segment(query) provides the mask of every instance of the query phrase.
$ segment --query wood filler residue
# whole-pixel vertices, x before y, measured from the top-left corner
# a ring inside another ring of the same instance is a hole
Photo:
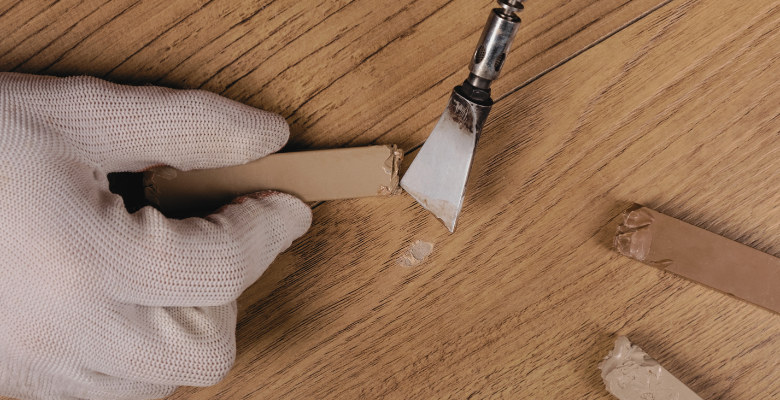
[[[398,260],[398,262],[401,266],[408,267],[413,267],[421,264],[433,251],[433,243],[425,242],[426,241],[416,240]]]

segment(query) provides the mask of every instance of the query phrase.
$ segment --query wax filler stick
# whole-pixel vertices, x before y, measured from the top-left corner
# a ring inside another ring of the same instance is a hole
[[[361,147],[273,154],[247,164],[215,169],[180,171],[170,167],[161,167],[146,171],[143,175],[144,196],[147,203],[155,206],[169,216],[178,217],[196,216],[206,214],[242,195],[268,190],[274,190],[292,194],[307,202],[389,195],[398,190],[398,168],[403,153],[396,146],[380,146]]]

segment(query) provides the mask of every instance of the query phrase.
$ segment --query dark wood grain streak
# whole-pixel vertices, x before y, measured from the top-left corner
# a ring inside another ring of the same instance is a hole
[[[215,0],[208,0],[199,7],[195,9],[188,14],[182,17],[170,26],[166,28],[160,33],[156,36],[147,42],[142,46],[129,55],[123,60],[114,67],[107,71],[103,76],[104,79],[112,73],[115,69],[119,67],[131,58],[146,48],[151,44],[170,31],[177,28],[183,22],[214,1]],[[262,8],[255,12],[258,13],[264,8]]]
[[[76,42],[70,47],[61,52],[61,54],[47,65],[42,68],[41,72],[45,73],[49,72],[51,68],[66,57],[71,52],[76,48],[105,27],[112,22],[118,19],[130,10],[137,6],[140,2],[140,0],[132,3],[117,14],[113,16]],[[29,58],[23,62],[23,64],[29,61]]]
[[[323,48],[325,48],[336,43],[343,38],[343,33],[342,34],[336,36],[326,43],[321,47],[314,50],[294,63],[280,71],[277,75],[278,77],[291,69],[296,67],[308,57],[313,56]],[[258,66],[230,83],[226,85],[222,93],[223,94],[230,89],[243,78],[258,70],[259,66]],[[309,32],[318,25],[325,23],[331,16],[336,14],[352,3],[348,3],[338,9],[321,22],[299,35],[294,40]],[[274,81],[270,80],[257,90],[261,91]],[[294,115],[300,107],[296,109],[286,118],[288,118]],[[311,97],[304,101],[303,105],[311,99]],[[344,76],[343,75],[335,79],[337,80]],[[347,33],[353,29],[345,31],[344,33]],[[212,78],[216,76],[215,74]],[[316,96],[315,92],[314,96]]]
[[[33,19],[37,17],[37,15],[32,13],[29,17],[20,24],[21,26],[25,26],[29,24]],[[40,27],[37,31],[31,33],[21,41],[22,43],[28,39],[36,34],[41,32],[45,27],[45,26]],[[50,5],[46,7],[50,9],[54,7],[61,0],[56,0]],[[10,8],[13,9],[13,7]]]
[[[11,11],[15,9],[18,5],[22,3],[22,0],[19,0],[15,2],[2,5],[0,14],[0,18],[4,17],[7,14]]]
[[[8,70],[13,71],[18,69],[24,64],[32,59],[73,30],[76,26],[102,8],[102,5],[95,8],[87,14],[77,19],[64,29],[55,37],[46,44],[38,48],[26,56],[28,57],[19,61],[14,66],[9,66]],[[25,44],[29,40],[35,38],[43,32],[43,30],[49,27],[43,24],[41,29],[36,30],[35,35],[31,34],[19,42],[14,46],[7,49],[0,57],[5,59],[7,55]],[[108,3],[112,0],[107,0],[103,5]]]

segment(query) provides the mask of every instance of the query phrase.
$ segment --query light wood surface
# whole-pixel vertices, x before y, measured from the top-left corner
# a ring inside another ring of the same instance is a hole
[[[225,0],[197,1],[181,0],[165,1],[110,0],[106,2],[69,0],[53,1],[22,0],[0,6],[0,70],[56,74],[88,74],[123,82],[152,83],[185,88],[203,88],[263,109],[282,113],[292,125],[292,145],[297,148],[324,148],[348,145],[395,144],[407,149],[422,143],[441,111],[451,88],[467,77],[467,65],[493,2],[489,0],[404,0],[377,3],[373,0],[330,0],[317,2],[281,0],[239,1]],[[518,38],[494,92],[498,96],[566,59],[665,1],[661,0],[600,0],[596,1],[532,0],[523,14]]]
[[[769,253],[780,255],[780,90],[778,57],[780,2],[708,0],[567,2],[529,0],[519,41],[495,94],[512,92],[497,103],[480,142],[458,230],[453,236],[408,196],[322,203],[315,208],[313,229],[277,259],[264,276],[239,299],[237,366],[223,382],[212,388],[182,388],[171,398],[440,398],[609,399],[595,367],[619,334],[625,334],[705,399],[770,399],[780,397],[780,316],[615,254],[609,247],[621,211],[635,201]],[[203,88],[283,114],[293,126],[293,147],[317,147],[396,142],[410,148],[420,145],[443,108],[449,89],[461,79],[489,2],[456,0],[416,2],[324,2],[316,7],[270,1],[258,3],[205,2],[131,3],[22,2],[0,6],[0,69],[61,74],[87,73],[117,80]],[[416,239],[434,243],[432,256],[416,267],[402,267],[397,260]]]

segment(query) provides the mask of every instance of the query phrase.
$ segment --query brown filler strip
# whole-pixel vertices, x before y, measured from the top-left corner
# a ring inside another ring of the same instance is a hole
[[[243,165],[208,170],[180,171],[170,167],[155,168],[144,173],[143,180],[146,199],[168,216],[189,216],[207,213],[239,196],[264,190],[275,190],[295,195],[305,201],[317,201],[387,195],[398,192],[398,169],[403,153],[395,146],[370,146],[364,147],[274,154]]]
[[[614,246],[619,253],[659,268],[663,269],[774,311],[780,313],[780,258],[770,255],[668,216],[643,206],[635,205],[624,212],[622,224],[618,227],[614,242]]]

